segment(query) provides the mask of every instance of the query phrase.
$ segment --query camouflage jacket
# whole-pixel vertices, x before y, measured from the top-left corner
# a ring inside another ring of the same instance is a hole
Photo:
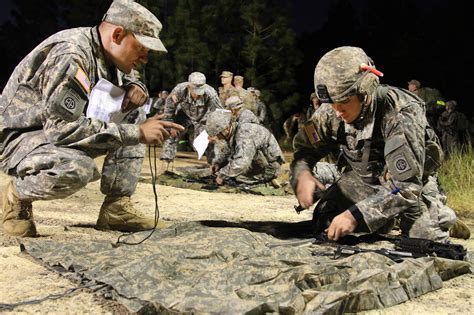
[[[440,161],[427,161],[427,152],[433,150],[433,155],[429,159],[440,159],[441,153],[438,139],[427,123],[422,100],[407,91],[392,87],[380,86],[369,104],[355,123],[347,124],[337,117],[330,104],[323,104],[294,138],[294,160],[291,166],[291,180],[294,190],[297,185],[297,180],[301,171],[306,170],[311,171],[317,161],[330,153],[340,149],[349,165],[368,184],[377,189],[377,193],[368,197],[355,205],[360,211],[368,228],[373,232],[389,219],[408,208],[417,206],[423,186],[423,173],[433,173]],[[364,154],[365,143],[371,143],[369,154]],[[364,163],[364,155],[369,160]]]
[[[263,124],[267,122],[267,108],[265,104],[260,100],[256,100],[256,104],[257,116],[261,124]]]
[[[219,98],[221,102],[222,106],[226,107],[225,106],[225,102],[229,97],[234,96],[239,96],[239,94],[235,87],[231,86],[230,87],[225,89],[222,85],[218,89]],[[225,108],[228,109],[230,108]]]
[[[236,119],[236,120],[239,124],[246,123],[254,123],[259,124],[260,122],[257,116],[251,111],[247,109],[243,108],[242,108],[239,113]]]
[[[139,143],[139,126],[132,124],[123,124],[105,123],[98,120],[85,117],[88,100],[91,90],[99,79],[104,78],[117,85],[124,86],[131,84],[137,84],[146,92],[146,87],[141,83],[120,73],[116,68],[112,68],[106,65],[104,54],[97,27],[91,28],[79,28],[62,31],[53,35],[44,41],[25,57],[15,69],[4,90],[0,100],[0,134],[5,134],[17,131],[21,133],[25,131],[44,130],[44,137],[40,143],[32,143],[19,149],[18,156],[25,156],[36,147],[47,142],[60,146],[74,147],[86,149],[109,149],[127,145],[134,145]]]
[[[250,92],[245,89],[238,87],[240,88],[236,88],[237,94],[244,103],[243,108],[245,108],[251,111],[256,115],[257,115],[257,106],[254,98]]]
[[[278,143],[274,136],[266,128],[259,124],[249,123],[236,124],[236,129],[229,141],[230,153],[230,157],[227,165],[222,168],[218,173],[221,178],[226,179],[233,178],[246,173],[251,168],[253,160],[261,153],[266,159],[269,164],[276,161],[282,165],[285,161],[284,156]]]
[[[152,99],[150,109],[150,115],[161,114],[164,112],[165,101],[166,100],[160,97],[155,97],[153,98]]]
[[[166,114],[168,120],[173,121],[178,109],[184,112],[185,115],[194,123],[198,122],[204,125],[208,114],[218,108],[222,108],[218,95],[214,88],[206,84],[205,85],[206,92],[196,100],[193,99],[189,92],[188,88],[189,82],[184,82],[176,85],[166,100],[164,114]],[[173,99],[174,95],[177,98],[175,103]]]

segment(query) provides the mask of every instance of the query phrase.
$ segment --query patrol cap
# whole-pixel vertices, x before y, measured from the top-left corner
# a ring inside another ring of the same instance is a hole
[[[446,107],[451,107],[455,109],[457,106],[457,102],[455,100],[451,100],[447,102],[446,103]]]
[[[233,73],[229,71],[222,71],[221,75],[219,76],[222,77],[233,77]]]
[[[409,81],[408,82],[409,85],[412,84],[416,86],[418,88],[420,88],[421,84],[420,81],[414,79]]]
[[[223,110],[219,109],[210,113],[207,119],[205,129],[209,136],[213,137],[225,130],[230,124],[231,122],[231,112],[227,110]]]
[[[256,89],[255,90],[254,92],[259,98],[261,94],[260,90]]]
[[[200,72],[194,72],[190,74],[188,78],[188,82],[192,85],[193,91],[195,93],[198,95],[203,95],[205,91],[206,78],[204,74]]]
[[[165,47],[159,38],[159,34],[162,28],[162,24],[156,17],[156,16],[143,6],[131,0],[114,0],[102,20],[118,26],[120,26],[133,33],[135,37],[142,45],[151,50],[167,52]]]
[[[243,101],[237,96],[230,96],[225,102],[226,107],[230,108],[231,109],[237,109],[242,107],[243,105]]]
[[[234,77],[234,81],[242,82],[244,81],[244,77],[239,75],[235,76]]]
[[[252,87],[248,87],[247,90],[248,91],[252,93],[255,93],[256,89],[257,88]]]
[[[384,75],[376,69],[372,61],[361,48],[348,46],[343,46],[334,49],[325,54],[319,61],[315,69],[314,78],[315,89],[318,99],[323,103],[330,103],[341,102],[358,93],[370,93],[374,91],[378,84],[378,77]]]

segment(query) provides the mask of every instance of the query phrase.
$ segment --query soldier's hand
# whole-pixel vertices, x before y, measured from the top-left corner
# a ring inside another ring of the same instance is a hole
[[[178,99],[177,98],[176,94],[174,93],[170,95],[173,102],[174,103],[176,103]]]
[[[141,106],[146,102],[147,98],[147,94],[142,89],[142,88],[135,84],[131,84],[126,87],[126,93],[123,100],[121,110],[124,113],[128,112],[137,108]]]
[[[217,176],[215,180],[216,182],[216,184],[221,185],[225,184],[224,183],[224,181],[221,177]]]
[[[325,186],[318,180],[313,176],[311,172],[306,170],[301,172],[297,180],[296,195],[298,201],[301,206],[306,209],[312,206],[314,202],[313,198],[313,194],[316,189],[325,190]]]
[[[357,221],[349,210],[347,210],[342,213],[334,217],[329,227],[324,231],[327,233],[328,239],[337,241],[339,238],[351,233],[356,229],[357,225]]]
[[[210,167],[211,173],[214,174],[219,170],[219,165],[215,164],[212,164]]]
[[[139,126],[140,132],[140,137],[139,142],[146,144],[160,144],[168,138],[169,138],[170,134],[166,129],[182,131],[184,130],[184,127],[178,124],[172,122],[164,121],[159,120],[163,116],[155,116],[148,119],[142,124]]]
[[[176,138],[180,137],[178,136],[180,135],[178,130],[172,129],[170,132],[170,137]]]

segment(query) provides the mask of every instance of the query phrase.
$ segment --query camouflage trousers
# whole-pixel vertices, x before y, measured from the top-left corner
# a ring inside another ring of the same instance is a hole
[[[58,147],[51,144],[46,144],[34,149],[13,168],[2,170],[13,177],[14,183],[21,199],[30,201],[41,200],[61,199],[73,194],[85,186],[90,182],[101,179],[101,192],[108,196],[129,196],[133,194],[137,185],[145,152],[145,145],[123,147],[115,151],[89,154],[83,151],[70,148]],[[106,153],[101,176],[93,158]]]
[[[253,162],[251,167],[248,172],[245,173],[234,178],[237,183],[249,184],[249,185],[269,182],[273,179],[278,177],[280,173],[281,167],[280,163],[276,162],[267,163],[267,162],[265,166],[260,165]]]
[[[17,190],[22,200],[47,200],[64,198],[76,192],[92,181],[101,180],[101,192],[108,196],[131,196],[136,188],[144,159],[146,147],[142,144],[120,147],[114,150],[82,150],[56,146],[48,142],[42,130],[25,133],[7,145],[0,159],[0,169],[12,177]],[[145,115],[143,110],[130,113],[126,118],[128,123],[139,123],[144,121]],[[93,158],[105,155],[101,175]]]
[[[444,242],[449,238],[449,228],[453,225],[456,220],[456,216],[453,210],[446,206],[446,197],[440,192],[436,177],[429,177],[423,188],[419,202],[414,206],[403,210],[398,213],[388,213],[377,219],[382,227],[375,231],[370,231],[364,222],[360,222],[355,232],[372,232],[387,233],[394,227],[396,218],[400,223],[401,234],[411,237],[425,238],[437,241]],[[362,181],[355,172],[350,171],[341,175],[326,191],[324,195],[319,201],[314,211],[313,219],[318,229],[324,229],[332,219],[336,215],[346,210],[353,205],[378,192],[379,190],[384,188],[379,185],[370,185]],[[328,166],[320,167],[317,164],[315,170],[319,170],[324,173],[319,176],[315,174],[316,177],[326,178],[338,175],[331,172],[334,168]]]
[[[164,142],[161,155],[160,156],[160,160],[168,160],[170,161],[175,159],[178,147],[178,143],[179,139],[178,137],[170,137]],[[204,125],[193,121],[193,133],[192,137],[193,141],[204,129]],[[209,145],[205,153],[207,160],[209,164],[211,163],[214,149],[213,148],[213,144],[209,142]],[[189,133],[189,128],[188,131]]]

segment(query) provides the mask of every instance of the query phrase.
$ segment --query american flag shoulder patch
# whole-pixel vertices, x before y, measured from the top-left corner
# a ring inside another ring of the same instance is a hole
[[[76,81],[77,81],[87,94],[90,94],[90,81],[83,69],[79,66],[78,67],[76,73],[74,77]]]
[[[316,129],[316,127],[312,121],[305,122],[304,129],[307,136],[307,137],[312,145],[313,145],[321,141],[321,139]]]

